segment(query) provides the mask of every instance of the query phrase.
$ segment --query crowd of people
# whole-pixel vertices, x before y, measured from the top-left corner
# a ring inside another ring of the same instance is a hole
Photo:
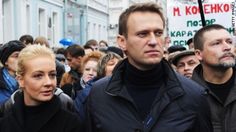
[[[236,126],[235,122],[236,109],[235,62],[235,45],[232,37],[225,27],[218,24],[208,25],[198,30],[194,36],[187,41],[188,49],[182,46],[177,45],[166,48],[164,40],[165,19],[159,6],[154,3],[133,4],[120,15],[117,42],[118,47],[111,46],[105,41],[88,40],[83,46],[76,44],[71,45],[65,48],[52,49],[46,38],[41,36],[34,39],[31,35],[24,35],[18,40],[12,40],[0,47],[0,60],[2,65],[0,71],[0,132],[47,132],[51,131],[66,132],[155,132],[236,132]]]

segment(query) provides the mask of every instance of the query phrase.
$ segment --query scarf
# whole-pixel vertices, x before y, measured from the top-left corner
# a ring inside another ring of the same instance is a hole
[[[3,68],[3,78],[6,83],[6,89],[12,92],[10,93],[12,93],[18,88],[18,84],[16,79],[14,78],[16,77],[11,76],[7,69],[5,68]]]

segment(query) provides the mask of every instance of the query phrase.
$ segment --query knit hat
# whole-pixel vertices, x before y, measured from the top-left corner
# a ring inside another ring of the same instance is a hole
[[[182,51],[178,53],[173,57],[172,62],[175,66],[176,66],[179,60],[184,57],[187,56],[191,55],[195,55],[194,51],[192,50],[184,50],[186,51]]]
[[[120,48],[113,46],[111,46],[107,48],[107,52],[113,52],[119,55],[123,58],[124,57],[123,52]]]
[[[172,46],[167,49],[169,54],[177,51],[182,51],[186,50],[186,48],[180,45],[174,45]]]
[[[10,55],[14,52],[17,51],[21,51],[25,46],[22,44],[23,43],[17,40],[12,40],[14,41],[9,41],[9,42],[0,47],[0,60],[3,65],[5,65],[5,63]]]

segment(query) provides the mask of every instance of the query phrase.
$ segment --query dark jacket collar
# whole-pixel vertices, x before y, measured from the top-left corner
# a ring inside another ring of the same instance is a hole
[[[0,89],[6,89],[6,85],[4,80],[3,77],[3,68],[4,67],[0,68]]]
[[[131,98],[128,93],[124,85],[123,77],[125,70],[125,64],[129,60],[125,59],[117,65],[109,82],[106,88],[105,89],[106,93],[113,96],[120,96],[126,98],[130,100]],[[184,93],[183,89],[182,89],[179,81],[177,78],[176,74],[171,67],[168,62],[164,59],[159,63],[161,63],[165,74],[164,75],[165,80],[164,84],[163,89],[160,89],[160,92],[167,92],[170,97],[170,98],[174,98]],[[176,89],[171,89],[174,88]]]
[[[218,100],[219,100],[217,96],[216,98],[216,95],[212,92],[211,91],[207,85],[203,77],[203,68],[201,64],[200,64],[194,69],[192,79],[197,82],[197,83],[201,85],[205,88],[205,92],[212,95],[212,96]],[[230,91],[230,92],[226,100],[224,105],[226,106],[227,105],[236,100],[236,79],[235,77],[234,84],[234,85]],[[236,69],[236,67],[233,67],[234,73]]]
[[[203,68],[201,64],[199,64],[198,66],[197,64],[197,68],[196,66],[193,72],[192,79],[192,80],[196,81],[196,82],[201,85],[206,89],[204,90],[209,90],[209,88],[208,88],[206,83],[205,82],[203,78]]]
[[[60,106],[61,104],[59,98],[56,96],[54,96],[50,101],[43,104],[41,105],[44,105],[41,112],[36,115],[37,120],[36,120],[30,124],[32,125],[36,125],[32,127],[34,127],[36,131],[40,130],[40,128],[44,126],[59,110],[61,108]],[[13,106],[13,114],[15,117],[17,121],[20,125],[20,126],[24,127],[24,103],[23,94],[21,91],[19,95],[18,93],[15,98],[15,102]]]

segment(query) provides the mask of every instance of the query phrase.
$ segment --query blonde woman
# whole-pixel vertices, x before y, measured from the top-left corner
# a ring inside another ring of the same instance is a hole
[[[29,45],[21,51],[18,58],[17,69],[17,79],[22,92],[15,97],[15,101],[8,113],[6,113],[0,122],[0,131],[3,132],[41,132],[54,132],[52,131],[61,132],[79,132],[81,127],[79,119],[73,114],[69,112],[62,107],[62,102],[59,97],[54,95],[54,92],[56,88],[56,71],[55,56],[52,50],[44,46],[36,45]]]

